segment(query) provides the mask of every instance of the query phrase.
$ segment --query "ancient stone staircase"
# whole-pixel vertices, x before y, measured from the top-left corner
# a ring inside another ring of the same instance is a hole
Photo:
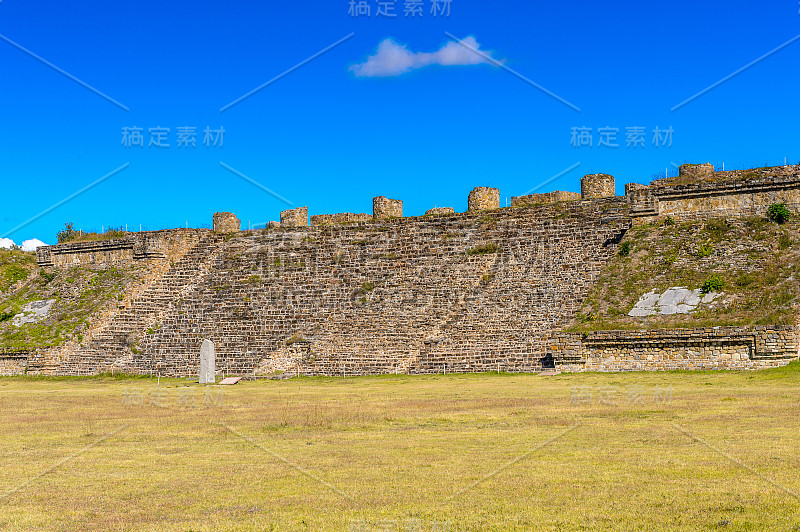
[[[209,234],[203,238],[177,261],[161,276],[149,285],[139,296],[132,300],[130,306],[112,318],[106,326],[93,336],[89,347],[118,359],[126,352],[130,358],[130,347],[149,329],[158,327],[159,319],[172,308],[181,297],[193,291],[203,281],[215,259],[221,251],[219,244],[224,238],[215,234]]]

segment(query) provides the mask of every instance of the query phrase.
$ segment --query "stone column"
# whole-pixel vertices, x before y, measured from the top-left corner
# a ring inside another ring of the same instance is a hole
[[[615,180],[613,176],[606,174],[590,174],[584,176],[581,180],[581,196],[583,200],[615,196]]]
[[[402,200],[390,199],[383,196],[373,198],[373,217],[375,220],[392,218],[399,218],[403,216],[403,204]]]
[[[218,212],[213,215],[213,231],[224,233],[239,232],[241,229],[241,225],[240,221],[233,213],[227,212]]]
[[[500,205],[499,189],[488,187],[476,187],[469,193],[468,200],[468,211],[485,210],[499,209]]]
[[[308,210],[308,206],[282,211],[281,214],[280,227],[304,227],[309,225]]]

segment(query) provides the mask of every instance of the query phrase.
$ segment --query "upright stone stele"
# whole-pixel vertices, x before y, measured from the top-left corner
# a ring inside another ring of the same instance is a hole
[[[207,339],[205,339],[202,344],[200,351],[200,363],[199,380],[200,384],[215,383],[215,347],[213,342]]]

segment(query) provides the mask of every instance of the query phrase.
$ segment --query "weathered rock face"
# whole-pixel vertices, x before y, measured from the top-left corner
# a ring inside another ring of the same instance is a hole
[[[240,232],[241,228],[241,222],[233,213],[227,212],[218,212],[213,215],[213,229],[215,232],[226,233]]]
[[[283,227],[304,227],[309,225],[308,210],[308,206],[282,211],[280,217],[281,217],[280,226]]]
[[[49,300],[33,301],[27,303],[22,307],[21,312],[15,315],[12,320],[12,324],[16,326],[31,323],[35,323],[47,316],[52,306],[56,299],[47,299]]]
[[[427,210],[425,214],[428,215],[439,215],[454,214],[455,212],[454,208],[450,207],[438,207]]]
[[[707,304],[713,302],[719,294],[713,293],[702,294],[700,289],[690,290],[684,287],[671,287],[660,295],[654,290],[642,295],[634,307],[627,315],[635,317],[643,317],[657,315],[685,314],[695,310],[700,303]]]
[[[403,215],[403,202],[400,200],[390,199],[383,196],[373,198],[373,218],[376,220],[381,220],[393,218],[401,218]]]
[[[535,204],[550,203],[565,201],[573,201],[581,199],[581,194],[573,192],[563,191],[554,191],[546,193],[533,194],[511,198],[511,206],[518,206]]]
[[[489,210],[498,209],[500,206],[499,189],[488,187],[475,187],[470,193],[468,197],[468,211]]]
[[[581,180],[581,195],[582,199],[592,199],[615,196],[615,180],[613,176],[606,174],[590,174],[584,176]]]

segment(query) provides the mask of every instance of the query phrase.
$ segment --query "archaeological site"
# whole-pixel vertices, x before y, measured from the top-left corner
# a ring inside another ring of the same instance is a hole
[[[695,369],[756,369],[784,365],[799,356],[797,297],[800,292],[796,212],[800,199],[800,166],[718,172],[709,164],[683,165],[678,176],[645,184],[626,184],[624,196],[616,196],[614,176],[596,173],[582,178],[581,193],[559,191],[515,197],[502,209],[498,188],[477,187],[465,198],[466,212],[456,206],[431,208],[424,216],[404,217],[401,199],[373,198],[373,212],[310,215],[307,205],[284,212],[264,229],[243,230],[235,213],[217,212],[211,229],[183,229],[98,235],[39,248],[25,275],[0,292],[0,374],[82,375],[117,373],[186,377],[198,375],[201,345],[212,341],[216,374],[249,378],[469,372],[609,371]]]

